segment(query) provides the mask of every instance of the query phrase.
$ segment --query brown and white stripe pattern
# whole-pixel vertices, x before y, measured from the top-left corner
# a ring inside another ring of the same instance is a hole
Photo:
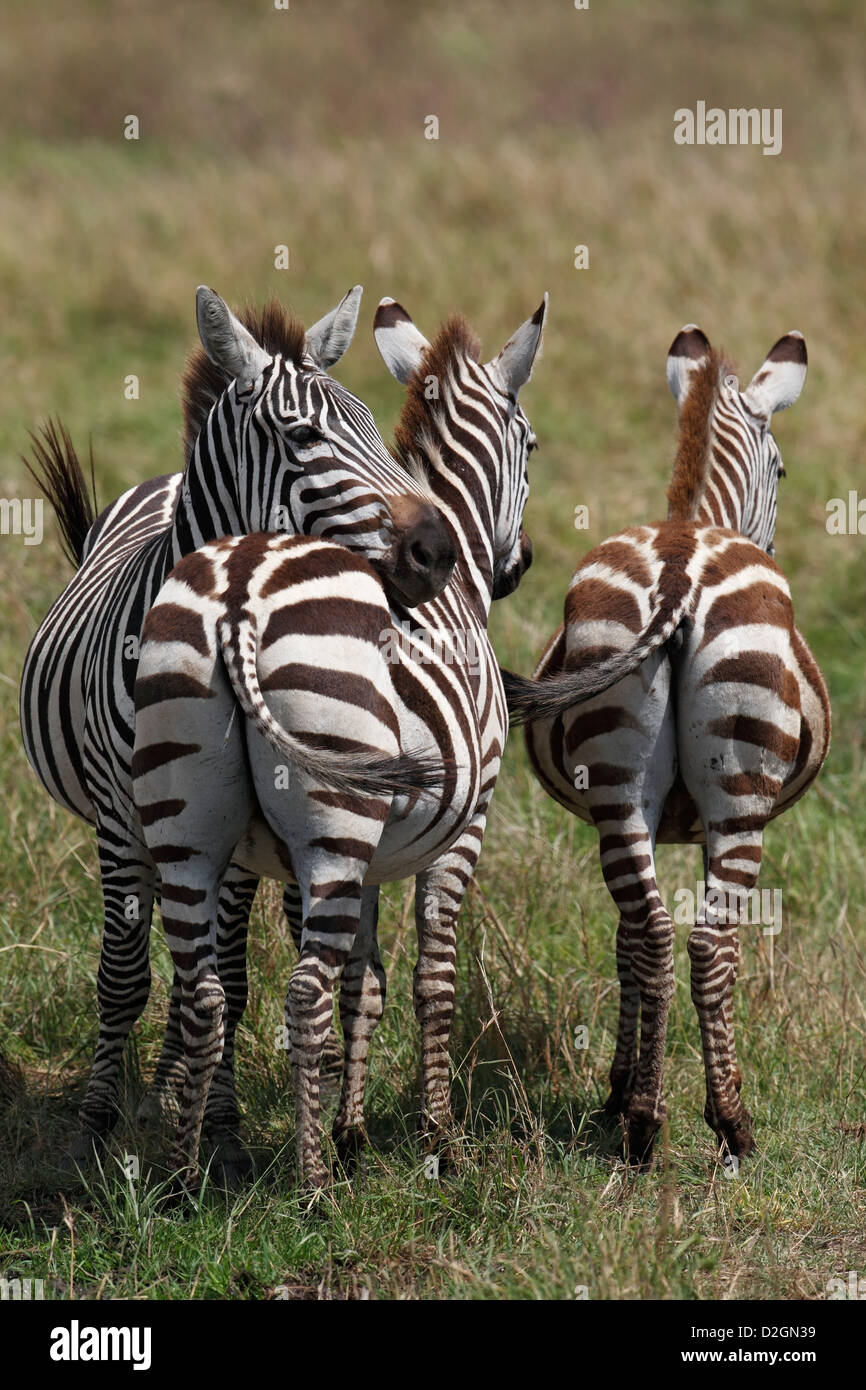
[[[751,1121],[741,1102],[732,1023],[732,999],[739,945],[736,895],[754,887],[760,867],[764,826],[802,795],[825,761],[831,717],[825,684],[794,619],[788,583],[771,556],[781,459],[768,425],[773,412],[796,399],[806,374],[806,348],[799,334],[788,334],[777,343],[750,385],[741,392],[729,364],[692,325],[674,340],[667,374],[680,408],[680,438],[666,522],[627,529],[594,548],[576,571],[565,599],[564,624],[546,646],[532,683],[509,677],[505,683],[516,718],[527,720],[526,741],[533,768],[548,793],[599,831],[602,871],[619,913],[617,956],[621,1003],[608,1109],[626,1115],[628,1152],[637,1162],[647,1162],[664,1112],[663,1076],[666,1018],[673,987],[673,925],[656,880],[655,843],[701,843],[707,899],[689,936],[693,998],[699,1015],[707,1083],[706,1119],[730,1152],[739,1156],[753,1148]],[[638,656],[639,664],[606,693],[574,709],[568,697],[588,659],[607,669]]]
[[[215,906],[227,862],[298,885],[300,903],[300,956],[289,987],[287,1007],[296,1089],[299,1164],[302,1181],[319,1186],[328,1178],[319,1138],[319,1072],[338,980],[346,1049],[342,1099],[333,1131],[340,1156],[348,1163],[364,1142],[363,1096],[369,1041],[384,1004],[384,975],[376,941],[377,884],[415,874],[419,948],[414,993],[422,1040],[422,1125],[434,1143],[450,1119],[448,1045],[454,1001],[456,916],[478,856],[507,730],[507,711],[485,624],[493,596],[513,590],[528,563],[529,545],[520,525],[528,491],[526,458],[535,440],[517,400],[541,341],[545,305],[523,326],[493,363],[480,364],[477,344],[461,319],[449,321],[431,346],[399,306],[388,300],[377,315],[376,336],[389,367],[410,386],[397,438],[401,461],[418,472],[452,525],[458,556],[454,579],[443,594],[409,613],[389,585],[389,605],[361,560],[320,544],[253,536],[208,547],[185,559],[173,573],[148,618],[136,692],[136,791],[145,838],[168,892],[170,941],[182,983],[182,1037],[191,1064],[173,1161],[193,1170],[207,1081],[222,1046]],[[409,779],[418,780],[418,749],[435,756],[437,784],[414,796],[385,768],[390,787],[368,785],[362,754],[371,748],[378,757],[412,757]],[[288,747],[290,791],[274,789],[274,747],[287,732],[328,753],[315,767]],[[391,640],[411,622],[411,641]],[[440,388],[432,399],[425,389],[432,375]]]
[[[136,691],[136,735],[132,771],[143,838],[160,875],[163,919],[180,986],[180,1017],[186,1079],[173,1164],[185,1168],[195,1156],[211,1074],[222,1058],[226,998],[216,947],[215,915],[222,878],[230,860],[255,875],[267,873],[301,883],[306,938],[317,952],[317,970],[327,972],[350,959],[365,895],[373,907],[376,894],[364,886],[393,804],[415,804],[417,788],[442,787],[443,768],[439,761],[401,753],[399,720],[385,639],[391,628],[391,613],[377,575],[362,557],[327,541],[258,535],[215,542],[181,561],[169,577],[145,622]],[[343,1008],[350,1061],[339,1119],[341,1129],[357,1114],[357,1073],[384,1002],[383,981],[350,969]],[[294,1019],[292,1050],[302,1123],[298,1138],[308,1168],[317,1142],[318,1078],[302,1061],[330,1025],[330,1009],[317,1008]]]

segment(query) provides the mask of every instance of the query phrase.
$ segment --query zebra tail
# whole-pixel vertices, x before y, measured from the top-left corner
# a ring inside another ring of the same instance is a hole
[[[528,721],[552,719],[565,714],[573,707],[603,693],[636,670],[654,652],[671,639],[686,615],[690,597],[690,586],[674,606],[664,605],[657,610],[632,647],[615,653],[601,661],[539,680],[523,677],[500,667],[511,724],[519,725]]]
[[[87,486],[79,458],[66,428],[58,421],[47,420],[37,435],[30,431],[33,462],[22,456],[26,468],[50,503],[56,514],[60,530],[63,552],[75,568],[81,564],[86,536],[96,518],[97,510],[92,445],[90,451],[90,492]]]
[[[224,617],[218,624],[218,639],[224,663],[236,697],[245,715],[276,750],[303,771],[337,790],[352,795],[387,796],[416,793],[429,796],[442,791],[448,769],[447,761],[424,751],[409,752],[394,756],[382,755],[360,748],[356,751],[319,750],[295,737],[279,723],[268,708],[260,687],[256,665],[257,637],[254,617],[245,613],[239,622]]]

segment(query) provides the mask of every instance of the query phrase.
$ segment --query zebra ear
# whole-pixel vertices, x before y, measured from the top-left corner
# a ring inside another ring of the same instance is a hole
[[[743,399],[754,414],[769,419],[772,414],[793,404],[799,396],[805,381],[807,370],[807,352],[804,337],[799,331],[793,330],[778,340],[771,350],[764,363],[743,393]]]
[[[549,297],[546,291],[542,302],[532,317],[523,323],[509,340],[496,358],[489,363],[488,367],[499,379],[506,390],[516,395],[529,379],[540,348],[548,309]]]
[[[211,361],[233,379],[244,385],[250,385],[272,361],[271,357],[232,313],[218,294],[206,286],[199,286],[196,295],[197,325],[201,341]]]
[[[386,297],[381,300],[374,319],[374,339],[387,368],[398,381],[405,384],[422,363],[424,354],[431,344],[419,331],[404,308],[392,298]]]
[[[694,373],[704,364],[711,352],[709,340],[699,327],[690,323],[680,330],[671,346],[667,359],[666,372],[668,384],[678,407],[681,407],[689,392]]]
[[[351,288],[336,307],[307,330],[305,341],[306,351],[318,367],[326,369],[339,361],[349,347],[357,325],[363,291],[362,286],[358,285]]]

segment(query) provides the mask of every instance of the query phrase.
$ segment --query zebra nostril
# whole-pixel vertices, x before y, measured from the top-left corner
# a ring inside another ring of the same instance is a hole
[[[420,542],[414,541],[410,548],[410,555],[419,568],[426,569],[430,566],[432,557],[425,547]]]

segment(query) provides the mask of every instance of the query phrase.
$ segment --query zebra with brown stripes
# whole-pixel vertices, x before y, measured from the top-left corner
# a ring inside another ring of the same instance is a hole
[[[318,1187],[327,1181],[319,1130],[319,1073],[337,981],[346,1043],[342,1098],[333,1130],[338,1154],[348,1164],[364,1143],[363,1096],[369,1041],[384,1007],[385,978],[375,936],[379,883],[415,874],[418,949],[413,998],[422,1044],[422,1132],[435,1145],[450,1119],[448,1044],[454,1001],[457,914],[477,861],[507,731],[507,712],[498,668],[486,632],[491,601],[514,590],[532,554],[521,522],[528,492],[527,459],[536,441],[516,397],[530,374],[545,324],[546,300],[493,361],[481,364],[478,343],[460,318],[447,322],[431,346],[396,302],[384,300],[376,316],[375,335],[388,367],[409,388],[396,439],[399,459],[421,478],[455,533],[458,557],[453,580],[441,594],[409,615],[399,601],[378,599],[360,561],[338,551],[258,537],[207,547],[179,564],[146,622],[137,691],[135,794],[149,851],[159,862],[172,953],[183,984],[182,1035],[189,1070],[172,1163],[193,1170],[207,1078],[220,1054],[223,1004],[215,953],[215,902],[227,860],[298,885],[300,957],[291,978],[286,1005],[296,1092],[298,1161],[302,1182]],[[419,795],[366,787],[362,761],[353,791],[352,760],[416,755],[433,755],[441,767],[438,785]],[[287,789],[275,789],[274,746],[289,735]],[[292,755],[299,741],[323,763],[318,774]],[[189,678],[196,688],[176,691]]]
[[[55,800],[96,826],[105,911],[98,980],[99,1036],[71,1160],[87,1157],[116,1123],[120,1057],[130,1030],[150,993],[149,930],[158,878],[133,810],[131,770],[137,649],[144,617],[170,570],[186,554],[219,535],[271,530],[323,535],[355,547],[373,564],[408,606],[437,594],[450,577],[455,553],[450,529],[414,479],[390,456],[366,406],[325,372],[342,356],[355,330],[361,292],[358,286],[309,331],[274,302],[240,322],[212,290],[198,289],[197,316],[202,346],[189,360],[184,383],[186,466],[183,473],[134,488],[95,520],[75,454],[66,436],[48,433],[38,451],[46,490],[54,502],[77,572],[42,623],[28,651],[21,686],[21,718],[25,752]],[[221,1110],[214,1115],[214,1138],[236,1162],[237,1152],[231,1041],[246,998],[244,976],[227,984],[229,1003]],[[246,927],[235,911],[236,896],[250,902],[256,883],[233,865],[224,882],[223,924],[230,939]]]
[[[474,749],[464,749],[460,780],[439,761],[409,750],[420,747],[419,722],[399,701],[400,680],[390,663],[391,610],[380,578],[362,555],[325,540],[257,534],[213,542],[180,561],[166,581],[144,624],[135,699],[134,792],[144,840],[160,875],[162,918],[181,990],[180,1020],[186,1073],[171,1167],[192,1181],[208,1088],[224,1047],[225,987],[221,984],[216,925],[220,884],[229,863],[299,885],[304,916],[301,962],[293,978],[288,1000],[302,1174],[314,1181],[322,1177],[318,1117],[318,1061],[331,1024],[333,981],[346,969],[340,1004],[347,1045],[343,1095],[334,1130],[344,1146],[364,1122],[358,1078],[384,999],[384,979],[374,937],[376,883],[402,866],[393,859],[408,830],[424,836],[432,814],[410,816],[421,789],[450,787],[449,804],[422,861],[462,825],[478,794]]]
[[[727,1151],[738,1158],[754,1149],[751,1120],[740,1099],[741,1077],[735,1053],[732,1011],[742,909],[759,875],[764,827],[800,797],[816,776],[829,749],[830,711],[824,680],[795,622],[788,583],[772,558],[778,480],[785,472],[770,427],[772,414],[797,400],[806,376],[806,343],[796,331],[782,337],[742,392],[730,362],[691,324],[674,339],[666,371],[679,411],[679,444],[668,494],[668,521],[621,531],[591,551],[578,568],[565,597],[564,623],[548,642],[532,681],[505,675],[513,718],[526,721],[526,742],[534,772],[549,794],[599,831],[602,872],[619,914],[616,951],[621,1008],[606,1110],[626,1117],[626,1153],[636,1163],[648,1163],[664,1113],[663,1068],[667,1014],[673,988],[673,924],[656,882],[656,843],[701,843],[707,895],[688,938],[692,994],[700,1024],[707,1089],[705,1118]],[[575,710],[568,691],[588,660],[611,671],[628,651],[641,663],[606,693]]]

